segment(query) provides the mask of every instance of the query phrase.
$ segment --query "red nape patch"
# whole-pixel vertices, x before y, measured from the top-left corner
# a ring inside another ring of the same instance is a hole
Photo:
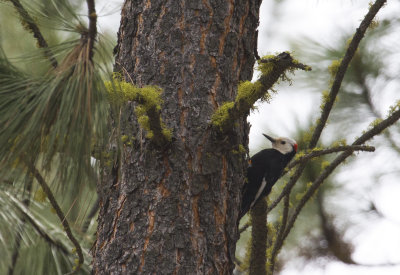
[[[296,144],[294,144],[294,150],[297,152],[298,145]]]

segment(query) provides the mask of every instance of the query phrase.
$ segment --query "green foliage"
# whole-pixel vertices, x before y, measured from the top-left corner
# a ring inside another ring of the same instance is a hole
[[[89,250],[93,243],[96,226],[96,216],[87,217],[86,213],[96,201],[95,185],[98,174],[98,168],[91,158],[93,146],[101,146],[107,133],[106,128],[109,112],[105,86],[103,79],[108,75],[107,68],[111,55],[111,50],[105,50],[106,37],[99,35],[96,42],[96,53],[93,61],[88,57],[89,49],[87,39],[82,39],[82,34],[87,33],[84,21],[75,12],[75,7],[70,6],[69,1],[52,1],[25,1],[20,1],[38,25],[47,41],[49,48],[34,49],[37,39],[33,38],[24,17],[15,13],[10,1],[0,3],[0,26],[2,35],[0,53],[0,211],[0,248],[3,253],[0,262],[0,274],[7,274],[7,270],[11,263],[11,257],[15,251],[19,253],[13,274],[63,274],[72,270],[77,255],[71,252],[73,247],[43,190],[31,176],[27,168],[27,163],[34,164],[51,187],[54,194],[73,225],[74,235],[78,235],[84,252],[85,262],[78,274],[89,274],[90,257]],[[49,52],[56,58],[58,66],[55,70],[49,61]],[[81,8],[81,1],[77,1],[75,6]],[[18,238],[23,239],[18,247],[17,243]],[[22,22],[24,26],[18,26],[18,21]],[[101,54],[107,52],[108,56]]]

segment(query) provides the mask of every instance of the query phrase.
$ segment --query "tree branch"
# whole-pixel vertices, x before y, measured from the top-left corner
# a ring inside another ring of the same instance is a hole
[[[172,131],[166,127],[162,120],[161,113],[161,105],[163,102],[161,95],[163,90],[155,86],[145,86],[141,88],[135,86],[133,82],[131,83],[124,81],[122,75],[116,73],[113,77],[113,81],[106,81],[105,85],[108,92],[109,101],[120,108],[124,104],[129,101],[133,101],[139,104],[135,107],[135,111],[139,125],[147,131],[147,137],[151,139],[153,143],[161,148],[169,144],[172,138]]]
[[[30,172],[36,179],[42,188],[44,192],[47,196],[52,206],[55,210],[57,215],[61,222],[68,237],[71,241],[75,247],[76,251],[78,255],[78,264],[74,268],[74,270],[69,274],[76,274],[79,270],[84,261],[82,249],[79,243],[72,233],[71,229],[67,220],[63,212],[57,202],[52,192],[44,179],[34,165],[28,161],[25,161],[25,163],[28,168]]]
[[[256,205],[252,208],[250,213],[251,215],[252,231],[250,261],[249,274],[266,274],[266,260],[267,238],[268,233],[267,220],[267,213],[266,211],[267,207],[267,203],[265,199],[263,199],[258,201]]]
[[[88,34],[89,42],[88,40],[89,54],[89,60],[92,61],[93,55],[94,43],[96,39],[97,31],[97,25],[96,27],[97,21],[97,16],[95,8],[95,4],[94,0],[87,0],[88,13],[89,23]]]
[[[362,21],[360,25],[357,29],[339,66],[334,80],[327,100],[325,103],[321,116],[317,125],[314,131],[309,144],[309,148],[311,149],[315,147],[326,124],[329,115],[331,111],[342,83],[344,76],[351,61],[356,51],[361,40],[364,36],[367,29],[370,25],[373,19],[380,9],[386,2],[386,0],[378,0],[370,7],[369,11]]]
[[[258,99],[269,101],[269,96],[268,92],[279,79],[280,78],[288,80],[285,74],[287,70],[292,71],[295,69],[300,69],[308,71],[312,68],[300,63],[296,60],[287,52],[280,53],[282,54],[258,60],[261,77],[254,83],[247,81],[238,85],[238,93],[234,102],[227,102],[217,109],[212,118],[212,125],[218,129],[223,133],[225,133],[233,129],[237,119],[248,115],[249,111],[254,108],[254,105]]]
[[[19,226],[17,226],[17,231],[14,242],[14,248],[11,259],[11,263],[8,270],[8,274],[10,275],[14,274],[14,270],[18,259],[20,248],[22,238],[23,230],[24,226],[25,228],[26,221],[25,217],[21,217],[21,222]],[[30,200],[32,185],[32,179],[29,178],[26,188],[27,194],[28,192],[27,198],[23,199],[22,204],[27,208],[28,208],[30,204]]]
[[[347,145],[345,146],[341,146],[330,148],[318,150],[313,150],[307,154],[289,163],[288,167],[284,171],[281,177],[287,173],[291,169],[299,165],[305,165],[312,159],[324,155],[344,151],[363,151],[372,152],[376,150],[373,146],[357,145]],[[284,188],[278,197],[272,202],[267,211],[268,213],[275,208],[286,194],[290,193],[291,188],[295,185],[289,185],[290,181]]]
[[[248,222],[245,224],[240,228],[239,229],[239,235],[248,229],[251,225],[251,224],[252,223]]]
[[[377,0],[371,7],[369,11],[357,29],[355,35],[350,43],[345,55],[340,64],[334,80],[327,100],[323,108],[319,122],[313,133],[312,137],[308,146],[309,149],[314,149],[319,139],[328,117],[332,109],[335,100],[340,88],[344,75],[353,56],[361,40],[364,36],[366,30],[379,10],[384,4],[387,0]],[[270,209],[276,206],[283,197],[285,193],[289,193],[297,181],[300,177],[306,165],[306,162],[304,162],[299,164],[299,165],[282,192],[279,198],[271,205]]]
[[[286,227],[288,219],[289,208],[290,198],[290,194],[286,194],[285,196],[283,213],[282,222],[279,229],[272,251],[269,261],[269,270],[268,274],[273,274],[274,269],[276,260],[276,256],[277,256],[279,251],[283,245],[284,238],[284,234]]]
[[[343,162],[353,153],[353,150],[349,150],[342,153],[328,166],[324,170],[312,184],[305,194],[301,199],[293,214],[289,220],[287,228],[284,235],[284,239],[288,236],[300,212],[308,200],[312,197],[315,192],[330,174]],[[375,126],[353,142],[353,145],[359,145],[367,141],[380,133],[400,119],[400,107],[397,107],[397,110],[392,113],[388,118],[382,121]]]
[[[371,146],[359,145],[347,145],[343,146],[340,146],[331,148],[323,149],[317,149],[319,150],[314,149],[307,154],[300,157],[290,162],[286,170],[285,168],[284,174],[289,170],[293,168],[299,164],[303,162],[307,162],[312,159],[318,157],[329,154],[338,152],[351,150],[354,151],[362,151],[373,152],[375,151],[375,147]]]
[[[32,32],[33,35],[36,39],[38,43],[38,47],[44,49],[44,54],[46,58],[48,58],[53,68],[57,68],[58,64],[52,52],[48,47],[48,45],[39,28],[34,21],[27,11],[22,5],[19,0],[10,0],[16,9],[20,16],[22,21],[22,25],[28,30]]]

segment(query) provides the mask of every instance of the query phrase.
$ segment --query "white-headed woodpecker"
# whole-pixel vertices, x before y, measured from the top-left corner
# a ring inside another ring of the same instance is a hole
[[[242,190],[242,201],[240,215],[239,219],[244,216],[260,199],[268,195],[271,191],[272,187],[280,177],[284,169],[297,152],[297,143],[293,140],[289,138],[273,138],[264,134],[263,135],[272,142],[272,149],[265,149],[257,153],[253,156],[251,158],[250,164],[247,170],[247,181]]]

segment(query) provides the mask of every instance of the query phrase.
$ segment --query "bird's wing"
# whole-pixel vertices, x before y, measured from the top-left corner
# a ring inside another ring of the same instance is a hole
[[[250,185],[249,183],[251,182],[256,184],[259,186],[261,185],[263,178],[263,176],[258,176],[254,173],[252,173],[252,170],[255,169],[255,166],[252,166],[247,169],[247,182],[244,186],[242,197],[241,213],[240,216],[241,217],[249,211],[252,205],[253,201],[254,200],[250,199],[255,197],[258,191],[258,188]]]

